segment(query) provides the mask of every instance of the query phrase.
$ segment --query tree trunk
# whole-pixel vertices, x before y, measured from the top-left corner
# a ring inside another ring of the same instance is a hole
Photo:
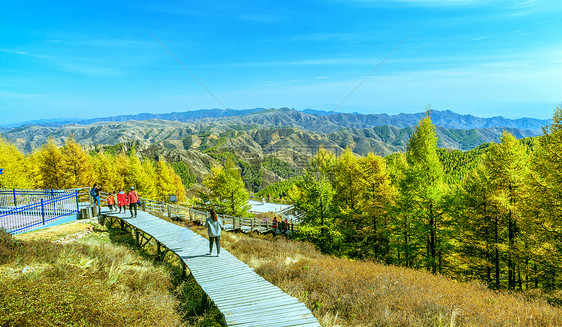
[[[379,244],[378,231],[377,220],[376,216],[373,216],[373,221],[374,239],[374,254],[376,259],[378,259],[379,255]]]
[[[498,217],[496,214],[495,219],[495,256],[494,260],[495,268],[495,279],[496,289],[500,289],[500,268],[499,251],[498,247],[499,237],[499,226]]]
[[[428,248],[430,253],[429,252],[430,258],[429,257],[431,272],[435,274],[437,272],[436,261],[436,220],[434,216],[433,208],[433,204],[429,204],[429,223],[430,231]]]

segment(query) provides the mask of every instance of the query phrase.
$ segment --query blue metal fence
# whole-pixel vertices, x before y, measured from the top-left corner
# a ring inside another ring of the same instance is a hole
[[[20,233],[43,226],[68,216],[78,214],[79,210],[78,194],[78,190],[39,190],[17,189],[0,189],[0,227],[13,234]]]

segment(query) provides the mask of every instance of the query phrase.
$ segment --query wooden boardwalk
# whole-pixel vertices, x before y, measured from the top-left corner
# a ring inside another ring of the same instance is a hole
[[[102,210],[101,214],[113,221],[117,220],[123,228],[127,226],[133,230],[136,240],[142,245],[154,240],[157,246],[158,254],[170,251],[176,254],[189,269],[197,282],[222,313],[227,326],[253,326],[258,327],[273,326],[302,326],[321,326],[306,306],[293,297],[286,294],[280,289],[267,281],[257,274],[247,265],[236,258],[225,249],[221,249],[221,257],[207,256],[209,241],[191,230],[166,221],[145,212],[139,211],[137,218],[128,218],[130,214],[117,214]]]

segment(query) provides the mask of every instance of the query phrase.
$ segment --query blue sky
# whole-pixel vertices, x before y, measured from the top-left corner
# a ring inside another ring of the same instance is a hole
[[[146,112],[159,113],[225,107],[237,109],[283,107],[369,113],[422,112],[428,104],[435,109],[487,117],[491,116],[549,118],[562,99],[562,0],[394,0],[210,1],[111,1],[107,0],[61,1],[20,1],[4,2],[0,16],[0,125],[34,119],[70,117],[87,118]],[[161,41],[205,86],[212,95],[193,78],[154,37]],[[364,80],[403,39],[407,39],[368,79]]]

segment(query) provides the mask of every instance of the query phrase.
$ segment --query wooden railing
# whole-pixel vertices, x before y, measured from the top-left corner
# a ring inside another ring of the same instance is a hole
[[[292,232],[298,230],[298,221],[289,221],[285,223],[279,220],[275,229],[272,221],[265,221],[261,219],[249,217],[241,217],[218,214],[223,222],[225,230],[230,231],[238,230],[246,233],[254,231],[264,233],[269,231],[281,233],[288,232]],[[168,217],[196,223],[203,224],[209,215],[208,211],[196,209],[184,204],[174,204],[140,197],[141,205],[138,210],[150,212],[166,213]],[[96,216],[97,212],[95,207],[92,206],[92,198],[89,192],[90,188],[81,188],[77,189],[79,202],[86,204],[88,210],[92,210],[92,216]],[[104,192],[100,192],[100,202],[101,206],[107,206],[107,200],[109,193]]]

